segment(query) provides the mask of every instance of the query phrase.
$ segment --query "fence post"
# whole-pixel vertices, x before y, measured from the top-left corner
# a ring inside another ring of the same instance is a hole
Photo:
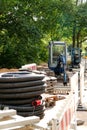
[[[77,111],[78,110],[81,111],[86,110],[87,110],[87,109],[84,105],[84,96],[85,98],[84,91],[85,86],[84,81],[84,67],[81,63],[80,65],[80,91],[79,95],[80,97],[80,101],[78,107]]]
[[[73,93],[74,106],[74,110],[73,119],[71,125],[71,127],[69,128],[76,130],[77,130],[77,125],[76,116],[76,112],[78,104],[78,96],[79,98],[78,93],[78,72],[76,72],[70,79],[71,92]]]
[[[73,93],[75,97],[75,111],[77,109],[78,103],[78,72],[77,72],[71,77],[70,82],[71,90]]]

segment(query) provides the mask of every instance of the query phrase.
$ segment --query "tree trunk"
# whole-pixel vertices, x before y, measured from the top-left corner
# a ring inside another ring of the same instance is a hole
[[[72,41],[72,46],[75,47],[75,43],[76,33],[76,26],[73,27],[73,28]]]
[[[79,47],[79,31],[77,34],[77,47]]]
[[[81,46],[80,39],[80,34],[81,30],[80,28],[77,34],[77,47],[80,47]]]

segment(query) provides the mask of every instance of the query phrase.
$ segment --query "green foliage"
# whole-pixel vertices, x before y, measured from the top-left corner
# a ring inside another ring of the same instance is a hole
[[[24,9],[23,3],[16,3],[16,7],[15,5],[15,1],[13,6],[9,7],[8,11],[7,11],[0,15],[0,49],[0,63],[1,67],[19,67],[23,64],[34,62],[37,62],[38,57],[37,57],[39,49],[38,48],[40,47],[38,47],[40,43],[41,35],[39,28],[37,27],[32,19],[30,19],[31,15],[30,17],[31,13],[28,17],[27,11],[28,13],[29,9],[28,8],[26,13],[25,9],[26,10],[26,5]],[[6,5],[9,5],[9,1],[8,4]]]
[[[35,62],[38,64],[43,61],[47,61],[48,55],[48,51],[47,47],[49,40],[63,40],[69,43],[77,44],[81,44],[82,42],[86,40],[87,30],[87,3],[82,4],[78,6],[74,3],[76,2],[72,0],[33,0],[35,1],[29,0],[0,0],[0,67],[21,67],[21,65],[29,63]]]

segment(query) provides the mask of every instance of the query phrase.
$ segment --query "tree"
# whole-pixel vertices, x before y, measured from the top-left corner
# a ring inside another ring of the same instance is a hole
[[[32,13],[32,8],[27,7],[31,5],[30,1],[26,5],[26,0],[25,2],[15,1],[10,1],[8,0],[7,4],[6,2],[7,10],[2,12],[4,13],[0,15],[0,42],[1,42],[0,46],[1,50],[0,55],[0,59],[3,59],[0,62],[0,63],[3,67],[7,66],[11,67],[14,66],[19,67],[23,64],[27,63],[28,62],[33,62],[37,60],[35,59],[38,59],[39,55],[38,57],[39,46],[41,39],[41,33],[39,27],[38,29],[36,21],[32,18],[34,18]]]
[[[47,49],[48,42],[51,40],[63,40],[66,42],[72,43],[74,47],[75,46],[80,46],[81,44],[86,38],[87,26],[86,28],[87,19],[85,19],[87,16],[86,10],[87,6],[86,3],[77,6],[75,2],[77,1],[75,0],[50,0],[50,3],[49,0],[34,0],[34,2],[31,0],[2,0],[0,3],[1,4],[3,8],[0,9],[0,66],[3,67],[20,67],[21,65],[34,62],[39,63],[42,61],[47,61],[48,52]],[[83,25],[83,21],[84,19],[84,23]]]
[[[73,33],[72,37],[73,45],[72,43],[73,47],[77,46],[75,47],[81,47],[82,41],[83,43],[86,39],[87,32],[86,34],[87,30],[87,19],[86,21],[87,17],[86,19],[87,15],[87,1],[86,3],[82,3],[78,5],[77,1],[76,0],[76,4],[73,17],[73,27],[72,25],[73,29],[73,31],[72,35]]]

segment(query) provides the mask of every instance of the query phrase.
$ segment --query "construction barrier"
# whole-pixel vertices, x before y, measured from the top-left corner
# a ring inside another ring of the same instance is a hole
[[[24,69],[35,70],[37,69],[36,63],[31,63],[33,64],[27,64],[22,66],[21,69]]]
[[[45,115],[43,119],[42,120],[41,119],[39,123],[35,124],[35,128],[39,128],[36,130],[69,130],[71,129],[76,130],[77,125],[76,118],[76,111],[78,103],[78,72],[72,76],[70,80],[70,84],[71,90],[69,94],[70,95],[66,95],[66,98],[60,101],[57,101],[55,106],[54,107],[50,109],[45,111]]]
[[[75,96],[75,106],[76,108],[74,109],[77,109],[79,97],[78,92],[78,85],[79,87],[78,80],[78,72],[77,72],[70,78],[70,82],[71,90]]]
[[[80,104],[83,105],[84,99],[84,66],[80,64]]]
[[[0,110],[0,130],[11,130],[15,129],[16,130],[18,128],[22,129],[24,127],[27,125],[27,126],[35,123],[39,122],[40,118],[36,116],[27,117],[23,117],[18,115],[17,114],[16,110],[10,109],[8,110]]]
[[[75,130],[76,126],[76,121],[74,124],[75,126],[73,126],[74,116],[75,118],[75,103],[74,105],[75,94],[74,96],[71,92],[70,94],[66,99],[66,100],[63,105],[62,110],[60,114],[59,116],[58,114],[58,118],[61,119],[59,121],[59,123],[58,128],[56,124],[55,130],[68,130],[71,128],[69,127],[74,127]]]

